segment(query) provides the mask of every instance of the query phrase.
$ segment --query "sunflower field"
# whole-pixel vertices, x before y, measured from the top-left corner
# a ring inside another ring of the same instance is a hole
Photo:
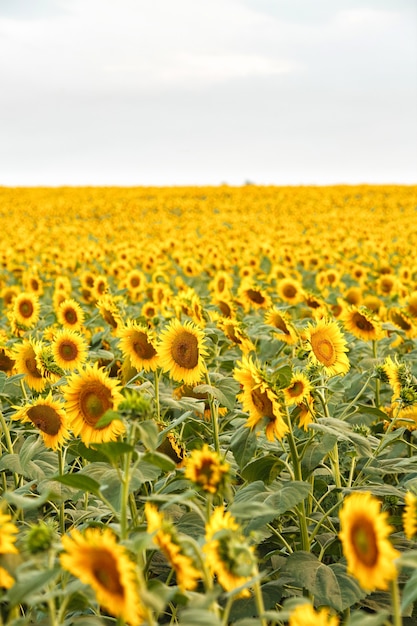
[[[158,625],[201,626],[413,626],[417,619],[417,186],[268,187],[248,184],[240,187],[102,188],[0,188],[0,624],[60,626]]]

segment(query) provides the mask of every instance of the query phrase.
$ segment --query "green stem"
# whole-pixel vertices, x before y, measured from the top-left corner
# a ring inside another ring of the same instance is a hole
[[[155,370],[154,375],[154,392],[156,411],[156,418],[159,423],[160,420],[160,395],[159,390],[160,374],[160,370]]]
[[[213,442],[216,453],[220,455],[219,429],[218,418],[218,407],[216,402],[210,394],[208,394],[208,399],[210,410],[212,428]],[[207,385],[211,386],[211,383],[208,370],[205,367],[205,379]]]
[[[121,529],[120,534],[123,541],[127,536],[127,515],[129,504],[130,469],[130,467],[132,456],[132,452],[130,451],[124,455],[124,460],[122,482],[120,496],[120,512],[119,516]],[[133,447],[135,431],[135,424],[133,421],[128,440],[130,445]]]
[[[286,407],[286,413],[287,423],[289,430],[287,436],[293,468],[295,481],[303,481],[301,465],[293,433],[291,419]],[[301,540],[302,550],[306,551],[310,551],[310,546],[304,501],[303,500],[297,508],[297,512],[300,524]]]
[[[260,626],[267,626],[267,621],[261,616],[265,613],[265,609],[262,592],[259,580],[256,580],[254,587],[255,597],[255,601],[258,613],[260,620]]]
[[[5,419],[2,411],[0,409],[0,421],[3,432],[5,437],[7,450],[9,454],[13,454],[13,445],[10,434],[10,431]],[[17,474],[13,472],[13,476],[15,487],[17,487],[19,483],[19,479]]]
[[[393,626],[402,626],[402,621],[400,601],[400,596],[398,582],[398,578],[397,577],[390,583],[391,591],[391,599],[393,615]]]
[[[342,498],[341,493],[342,486],[341,481],[340,465],[339,460],[338,444],[336,439],[334,447],[331,453],[329,453],[329,458],[331,462],[336,486],[338,490],[338,498],[340,502]],[[317,390],[316,393],[319,399],[323,409],[324,415],[326,418],[330,418],[330,414],[325,396],[321,391]]]
[[[380,382],[379,378],[376,378],[375,383],[375,405],[378,409],[380,406]],[[372,340],[372,344],[373,356],[376,361],[377,358],[377,342],[376,340]]]
[[[224,626],[228,626],[229,622],[229,617],[230,611],[234,601],[234,597],[230,596],[227,601],[226,606],[223,613],[222,625]]]
[[[64,500],[60,503],[59,510],[59,522],[61,535],[65,534],[65,502]],[[62,476],[64,475],[64,469],[65,463],[64,458],[65,452],[62,451],[62,448],[58,448],[58,467],[59,475]]]

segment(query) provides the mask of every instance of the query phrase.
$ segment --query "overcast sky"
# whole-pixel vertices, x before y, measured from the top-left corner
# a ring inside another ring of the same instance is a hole
[[[126,185],[243,184],[247,181],[264,184],[417,183],[417,1],[407,0],[0,0],[0,185]]]

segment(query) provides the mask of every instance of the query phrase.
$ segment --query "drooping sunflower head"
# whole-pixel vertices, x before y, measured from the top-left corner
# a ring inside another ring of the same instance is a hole
[[[40,350],[42,346],[41,342],[31,339],[24,339],[21,343],[15,346],[14,351],[15,365],[17,373],[24,374],[26,382],[31,389],[40,392],[45,388],[47,381],[43,376],[38,366],[37,358],[37,354]]]
[[[113,329],[119,328],[122,324],[122,319],[120,311],[116,301],[110,294],[106,294],[99,297],[96,302],[96,306],[99,310],[99,312],[105,322]]]
[[[383,590],[387,589],[389,581],[393,580],[397,575],[397,571],[394,561],[400,554],[391,544],[388,538],[393,529],[387,522],[388,512],[380,512],[381,506],[379,500],[367,492],[352,494],[346,497],[339,515],[341,527],[339,535],[347,562],[348,572],[356,578],[365,591],[372,591],[378,589]]]
[[[221,318],[216,321],[218,327],[222,330],[228,341],[230,341],[233,346],[238,346],[243,354],[247,354],[253,350],[254,350],[254,345],[241,321],[231,318],[229,319],[225,318]]]
[[[196,383],[202,378],[205,366],[204,359],[208,355],[203,331],[190,321],[186,321],[182,325],[176,318],[169,323],[169,326],[162,331],[159,345],[157,349],[160,360],[160,364],[164,371],[169,372],[170,377],[174,380],[190,384]]]
[[[252,546],[249,546],[236,521],[229,512],[225,512],[223,507],[217,507],[212,514],[210,520],[206,525],[205,544],[203,548],[207,563],[210,570],[225,591],[232,592],[249,581],[256,571],[256,559]],[[247,588],[238,593],[237,597],[242,598],[250,597],[250,592]]]
[[[29,292],[25,292],[17,295],[13,302],[13,315],[16,323],[24,328],[33,328],[39,320],[40,308],[40,303],[37,295]]]
[[[185,476],[195,484],[200,489],[209,493],[213,494],[217,493],[225,486],[225,482],[230,471],[230,467],[228,463],[221,460],[218,454],[210,449],[205,443],[201,450],[195,449],[191,453],[186,459],[185,464]]]
[[[329,609],[326,607],[322,607],[316,611],[312,605],[308,603],[298,605],[290,615],[289,626],[339,626],[339,618],[335,615],[331,615]]]
[[[281,311],[277,309],[270,309],[265,316],[265,323],[276,328],[279,332],[274,333],[275,338],[288,344],[289,345],[293,345],[297,343],[298,339],[298,334],[296,329],[289,314],[284,311]]]
[[[350,307],[341,318],[347,331],[351,332],[355,337],[366,341],[373,340],[377,340],[382,338],[384,334],[382,328],[381,323],[374,313],[364,307]]]
[[[101,443],[114,440],[125,431],[125,427],[121,419],[115,419],[106,425],[97,427],[98,422],[108,410],[116,411],[123,398],[117,380],[110,378],[108,374],[95,363],[93,366],[88,365],[81,372],[73,374],[67,381],[67,385],[62,388],[66,404],[66,408],[71,428],[75,435],[80,437],[87,446],[93,443]]]
[[[64,370],[71,370],[80,368],[85,362],[87,357],[88,349],[87,343],[83,335],[76,331],[63,328],[55,333],[51,346],[54,359],[57,365]]]
[[[323,366],[324,372],[330,376],[347,373],[350,367],[350,363],[346,354],[347,350],[346,342],[337,322],[323,319],[317,321],[315,325],[309,324],[306,334],[308,345],[310,360]]]
[[[79,579],[85,584],[90,585],[94,591],[98,602],[113,616],[122,618],[129,626],[140,626],[144,619],[144,611],[138,593],[138,585],[135,572],[135,566],[128,556],[125,548],[118,543],[111,530],[107,527],[104,531],[94,528],[88,528],[83,534],[77,530],[72,530],[70,534],[62,536],[63,551],[60,556],[61,566]]]
[[[17,411],[13,417],[16,421],[18,419],[24,422],[30,422],[40,433],[44,442],[46,447],[56,450],[69,439],[70,435],[68,428],[68,423],[65,411],[61,402],[53,400],[51,393],[45,398],[39,397],[32,402],[26,405]]]
[[[75,300],[71,298],[66,298],[60,305],[56,312],[58,321],[64,328],[76,330],[80,330],[83,325],[85,316],[83,311],[81,307]]]
[[[389,309],[388,316],[390,321],[397,327],[403,331],[406,337],[411,338],[415,338],[417,335],[417,325],[414,320],[406,311],[396,307]]]
[[[118,330],[119,344],[120,349],[125,358],[129,358],[131,365],[139,371],[143,370],[148,371],[154,371],[158,368],[159,358],[156,346],[156,340],[152,332],[146,326],[138,324],[130,319],[126,325]]]

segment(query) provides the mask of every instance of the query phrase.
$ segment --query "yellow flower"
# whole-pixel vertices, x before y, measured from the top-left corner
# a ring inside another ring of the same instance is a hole
[[[298,280],[289,277],[285,277],[280,280],[277,285],[277,293],[280,298],[286,302],[290,304],[294,305],[298,303],[303,299],[303,295],[301,286]]]
[[[339,626],[339,618],[336,616],[330,616],[328,608],[324,607],[316,611],[311,604],[305,604],[297,606],[291,614],[289,621],[289,626]]]
[[[230,467],[228,463],[222,461],[217,453],[211,450],[206,443],[200,451],[196,449],[191,452],[190,456],[186,458],[185,465],[185,476],[204,491],[214,494],[218,492],[223,485],[228,474]]]
[[[145,502],[145,513],[147,521],[147,529],[150,534],[155,533],[154,537],[154,541],[164,554],[176,574],[177,583],[181,590],[193,590],[197,585],[198,581],[201,577],[200,572],[196,569],[190,556],[185,553],[178,538],[173,524],[160,513],[155,506],[148,502]]]
[[[86,584],[91,586],[95,593],[98,603],[104,607],[111,615],[121,618],[128,624],[132,626],[138,626],[144,622],[144,611],[140,601],[134,563],[129,558],[124,547],[118,544],[114,535],[111,530],[107,528],[103,531],[95,528],[89,528],[83,534],[76,529],[71,531],[70,535],[63,535],[62,540],[64,551],[60,557],[61,566]]]
[[[298,371],[298,373],[293,374],[289,386],[283,390],[285,400],[288,405],[299,404],[304,401],[309,397],[312,390],[312,386],[308,378],[302,373]]]
[[[9,573],[6,569],[0,566],[0,588],[6,589],[10,589],[14,584],[15,580]]]
[[[297,343],[298,339],[298,334],[293,324],[290,316],[285,312],[275,308],[268,311],[265,316],[265,323],[276,328],[279,332],[273,334],[275,338],[288,344],[289,345],[293,345]]]
[[[188,384],[196,383],[202,378],[205,366],[203,357],[207,356],[207,350],[204,341],[204,335],[203,331],[190,321],[181,324],[177,319],[173,319],[167,328],[162,331],[158,351],[160,359],[160,364],[164,371],[169,372],[170,377],[174,380]]]
[[[125,426],[121,420],[116,419],[104,426],[97,428],[96,425],[107,410],[116,410],[123,398],[117,380],[110,378],[106,372],[95,363],[94,366],[88,366],[78,374],[74,374],[67,380],[67,385],[62,388],[66,404],[67,413],[71,428],[76,436],[80,435],[82,440],[87,446],[92,443],[101,443],[115,440],[120,435],[125,432]]]
[[[402,518],[403,520],[404,531],[407,538],[411,540],[415,536],[417,532],[417,496],[411,492],[407,492],[405,496],[405,506]]]
[[[20,293],[15,298],[13,302],[13,313],[14,319],[17,324],[26,328],[33,328],[39,320],[40,306],[38,297],[33,293]]]
[[[0,554],[17,554],[18,552],[17,548],[15,547],[16,537],[18,530],[14,523],[10,520],[12,519],[10,515],[0,512]]]
[[[255,365],[250,358],[244,356],[241,362],[238,362],[234,372],[234,377],[241,385],[243,389],[238,397],[242,403],[243,409],[249,413],[249,417],[247,421],[246,426],[253,429],[266,420],[266,436],[269,441],[274,441],[275,438],[281,440],[288,431],[278,397],[265,381],[263,373]]]
[[[347,350],[346,342],[337,322],[330,321],[322,319],[317,321],[314,326],[309,324],[306,333],[306,337],[309,344],[309,357],[315,363],[321,364],[326,374],[330,376],[347,373],[350,367],[350,363],[346,354]]]
[[[340,317],[347,331],[351,332],[357,338],[367,341],[372,340],[377,340],[383,337],[383,330],[380,322],[372,312],[364,307],[351,307]]]
[[[84,321],[84,313],[79,304],[73,299],[68,298],[61,302],[56,312],[58,321],[61,325],[68,329],[80,330],[83,325]]]
[[[129,358],[131,365],[139,371],[143,370],[148,371],[154,371],[158,368],[159,359],[156,347],[156,342],[152,334],[146,326],[137,324],[133,321],[128,321],[125,326],[118,331],[118,337],[120,338],[119,347],[125,358]]]
[[[203,549],[207,564],[212,574],[216,576],[219,583],[225,591],[231,592],[248,582],[255,573],[256,569],[256,562],[253,548],[247,545],[246,541],[241,532],[238,524],[229,512],[224,512],[223,507],[217,507],[213,512],[209,521],[206,525],[205,542]],[[243,598],[250,596],[250,592],[247,588],[238,593],[237,597]]]
[[[228,340],[239,347],[243,354],[247,354],[254,349],[254,345],[243,327],[242,323],[234,319],[223,319],[221,318],[216,321],[218,326],[223,332]]]
[[[397,572],[394,560],[401,554],[393,548],[388,538],[393,529],[387,522],[388,513],[380,511],[381,503],[368,492],[352,493],[345,498],[340,514],[341,529],[339,535],[347,562],[348,572],[358,580],[363,589],[370,592],[377,589],[386,590],[390,581],[396,578]]]
[[[28,339],[24,339],[23,342],[15,347],[15,365],[17,373],[24,374],[25,378],[24,379],[30,388],[39,392],[45,388],[47,382],[38,367],[37,360],[37,353],[41,348],[41,343],[37,341]]]
[[[51,345],[52,350],[52,354],[57,365],[64,370],[73,370],[81,367],[87,358],[88,348],[85,337],[76,331],[67,329],[65,328],[56,332]]]
[[[388,313],[390,321],[399,328],[404,331],[406,337],[411,338],[415,338],[417,335],[417,326],[414,320],[410,314],[405,311],[398,308],[391,308]]]
[[[40,432],[46,447],[56,450],[70,437],[68,426],[66,413],[61,403],[53,400],[51,393],[45,398],[39,397],[32,402],[26,405],[20,409],[14,414],[13,419],[32,423]]]

